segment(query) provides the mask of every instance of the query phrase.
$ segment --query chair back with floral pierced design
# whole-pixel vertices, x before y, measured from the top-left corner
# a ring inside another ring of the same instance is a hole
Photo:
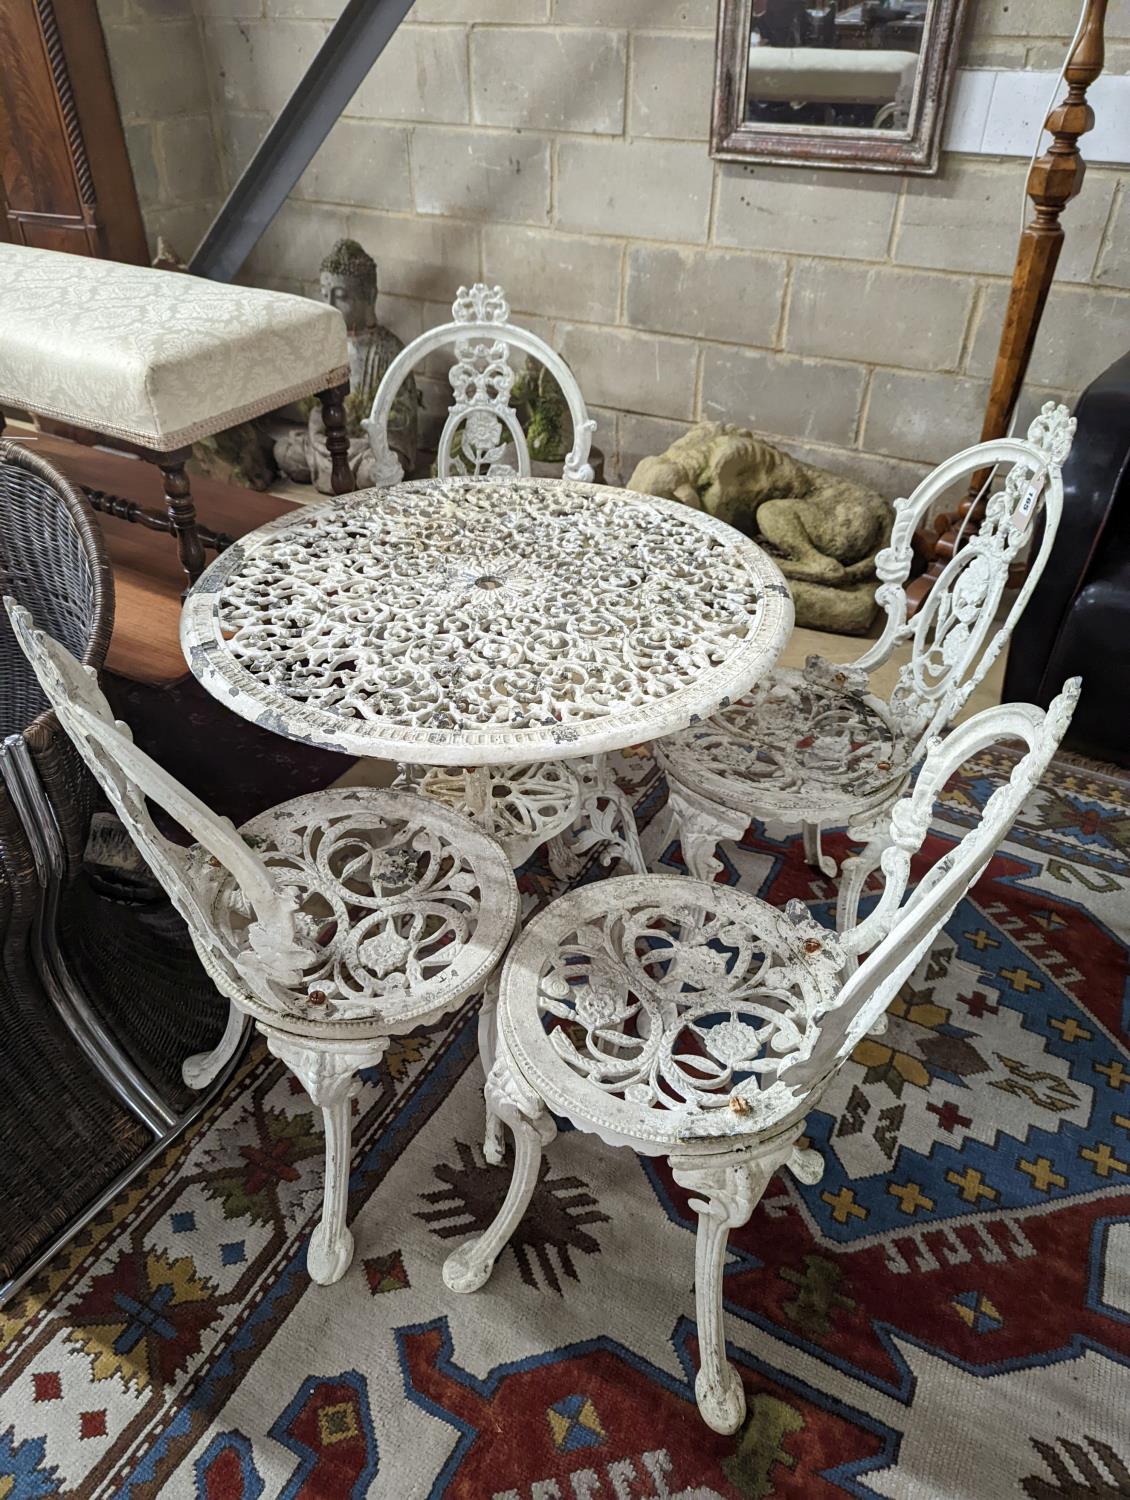
[[[481,478],[527,477],[531,474],[529,444],[511,400],[517,375],[510,363],[511,346],[531,355],[551,373],[566,402],[573,427],[573,445],[564,462],[563,478],[590,483],[595,475],[588,458],[596,422],[588,416],[578,384],[565,362],[541,338],[511,323],[509,306],[501,287],[477,283],[470,288],[460,287],[453,304],[452,321],[426,332],[409,344],[390,365],[378,388],[369,418],[362,422],[377,463],[376,483],[383,486],[401,482],[404,470],[387,440],[388,420],[401,385],[413,369],[441,347],[454,346],[455,360],[448,374],[454,396],[440,437],[436,472],[441,479],[455,473]],[[517,456],[517,470],[504,460],[511,444]]]
[[[883,888],[878,904],[865,919],[839,937],[818,925],[802,902],[790,901],[779,918],[804,944],[811,988],[811,964],[843,963],[868,954],[854,971],[842,969],[840,983],[817,985],[805,1005],[778,987],[780,999],[759,988],[757,1004],[773,1006],[780,1014],[759,1022],[765,1039],[755,1064],[746,1059],[740,1064],[748,1079],[732,1090],[730,1114],[713,1109],[689,1112],[679,1137],[687,1142],[738,1138],[770,1129],[784,1131],[805,1115],[857,1044],[872,1030],[925,955],[963,897],[984,872],[1028,796],[1039,783],[1068,726],[1080,692],[1080,678],[1070,679],[1045,713],[1033,705],[1009,704],[986,709],[931,746],[912,792],[893,807],[888,832],[881,837]],[[911,863],[928,836],[936,798],[950,777],[970,758],[999,741],[1015,740],[1027,747],[1007,781],[990,795],[976,824],[909,889]],[[721,988],[713,998],[717,1012],[733,1007]],[[704,929],[705,940],[718,935]]]
[[[833,1072],[876,1023],[928,951],[939,932],[984,871],[1027,800],[1041,780],[1068,727],[1081,691],[1081,678],[1071,678],[1045,711],[1028,704],[1003,704],[984,710],[931,744],[912,792],[893,807],[881,862],[884,889],[872,913],[839,938],[840,947],[848,957],[868,954],[847,980],[821,1022],[818,1041],[807,1061],[798,1058],[800,1075],[815,1080]],[[909,888],[911,862],[924,845],[937,799],[946,783],[970,758],[1001,741],[1019,741],[1026,747],[1007,780],[989,796],[976,823]],[[782,1078],[793,1082],[791,1067]]]
[[[891,719],[907,740],[919,746],[951,723],[1004,648],[1048,561],[1061,515],[1063,496],[1061,467],[1070,450],[1075,424],[1065,407],[1048,402],[1031,425],[1026,439],[1005,438],[971,447],[936,468],[907,499],[898,501],[890,544],[877,555],[876,568],[881,584],[875,596],[889,616],[881,637],[851,668],[867,675],[907,642],[912,652],[890,697]],[[920,611],[908,623],[906,585],[913,561],[912,538],[954,483],[1000,465],[1010,465],[1002,486],[988,497],[983,524],[952,556]],[[1034,536],[1035,522],[1042,513],[1043,528],[1024,582],[1003,623],[995,623],[1012,565]]]
[[[294,985],[313,957],[297,936],[294,903],[277,888],[265,864],[249,849],[230,820],[220,818],[134,744],[128,725],[116,720],[91,667],[82,665],[62,645],[34,626],[30,612],[8,597],[4,601],[15,635],[59,721],[75,745],[150,868],[197,941],[215,957],[219,944],[216,926],[210,915],[215,877],[223,866],[235,880],[245,907],[248,949],[223,955],[226,965],[261,994],[266,983],[269,999],[278,988]],[[166,838],[155,824],[147,799],[160,807],[197,841],[214,863]]]

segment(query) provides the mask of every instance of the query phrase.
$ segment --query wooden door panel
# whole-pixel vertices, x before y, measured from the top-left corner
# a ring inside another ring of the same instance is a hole
[[[5,59],[0,74],[0,130],[4,143],[2,179],[9,212],[63,215],[73,218],[82,217],[82,207],[70,147],[64,130],[55,85],[34,5],[27,3],[15,5],[5,2],[0,8],[0,55]]]
[[[9,224],[12,240],[30,247],[97,256],[101,256],[101,244],[96,231],[80,222],[68,224],[57,219],[17,216]]]
[[[143,263],[147,258],[146,243],[95,0],[0,0],[0,205],[6,221],[6,238],[20,243]]]

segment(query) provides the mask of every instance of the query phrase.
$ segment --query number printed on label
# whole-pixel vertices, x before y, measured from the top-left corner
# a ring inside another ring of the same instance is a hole
[[[1012,516],[1012,526],[1018,530],[1024,530],[1029,523],[1037,502],[1046,482],[1047,471],[1042,468],[1032,479],[1026,488],[1019,504]]]

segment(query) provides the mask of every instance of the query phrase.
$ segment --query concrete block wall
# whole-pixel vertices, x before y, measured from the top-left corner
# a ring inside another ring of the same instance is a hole
[[[891,495],[907,488],[930,464],[978,438],[1017,238],[1025,161],[947,153],[936,179],[712,162],[706,148],[712,86],[716,0],[419,0],[248,263],[246,278],[287,290],[314,292],[317,262],[340,233],[360,238],[380,264],[381,315],[405,340],[446,317],[456,285],[478,279],[503,285],[519,318],[550,339],[572,366],[597,417],[611,480],[703,417],[751,425],[800,456],[870,480]],[[1094,166],[1063,220],[1068,238],[1032,368],[1027,409],[1051,394],[1071,398],[1130,343],[1130,184],[1121,168]],[[194,0],[225,184],[233,181],[341,9],[337,0]],[[968,68],[1058,67],[1077,16],[1077,0],[972,0],[961,62]],[[1107,23],[1109,69],[1130,68],[1130,0],[1112,0]],[[169,13],[190,0],[117,0]]]
[[[223,199],[222,158],[215,130],[214,108],[199,18],[191,0],[97,0],[141,210],[152,252],[160,234],[186,259],[193,252]]]

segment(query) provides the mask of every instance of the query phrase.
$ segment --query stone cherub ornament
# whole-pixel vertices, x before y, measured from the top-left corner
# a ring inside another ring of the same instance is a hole
[[[404,347],[403,342],[376,319],[377,264],[356,240],[338,240],[320,265],[321,299],[340,310],[347,324],[351,388],[345,403],[347,429],[350,440],[348,462],[357,489],[375,484],[374,457],[360,422],[369,414],[377,388],[386,370]],[[313,484],[320,493],[332,494],[330,455],[325,442],[324,423],[319,403],[306,403],[307,425],[277,440],[273,453],[281,471],[294,481]],[[388,425],[388,443],[396,451],[406,476],[414,471],[417,455],[419,398],[415,379],[411,375],[403,382],[393,406]]]
[[[512,403],[519,414],[526,440],[533,475],[559,476],[573,447],[575,436],[568,401],[550,370],[530,355],[512,387]],[[592,466],[596,483],[604,483],[604,454],[594,443],[588,451],[588,462]]]
[[[512,389],[513,404],[527,414],[524,428],[531,461],[559,467],[564,463],[572,444],[572,426],[567,401],[549,370],[530,357]]]
[[[801,462],[745,429],[718,423],[700,423],[661,454],[639,462],[627,486],[637,492],[675,499],[720,518],[766,546],[788,579],[794,599],[797,624],[847,634],[866,634],[876,614],[874,555],[888,542],[894,510],[880,494],[855,482]]]

